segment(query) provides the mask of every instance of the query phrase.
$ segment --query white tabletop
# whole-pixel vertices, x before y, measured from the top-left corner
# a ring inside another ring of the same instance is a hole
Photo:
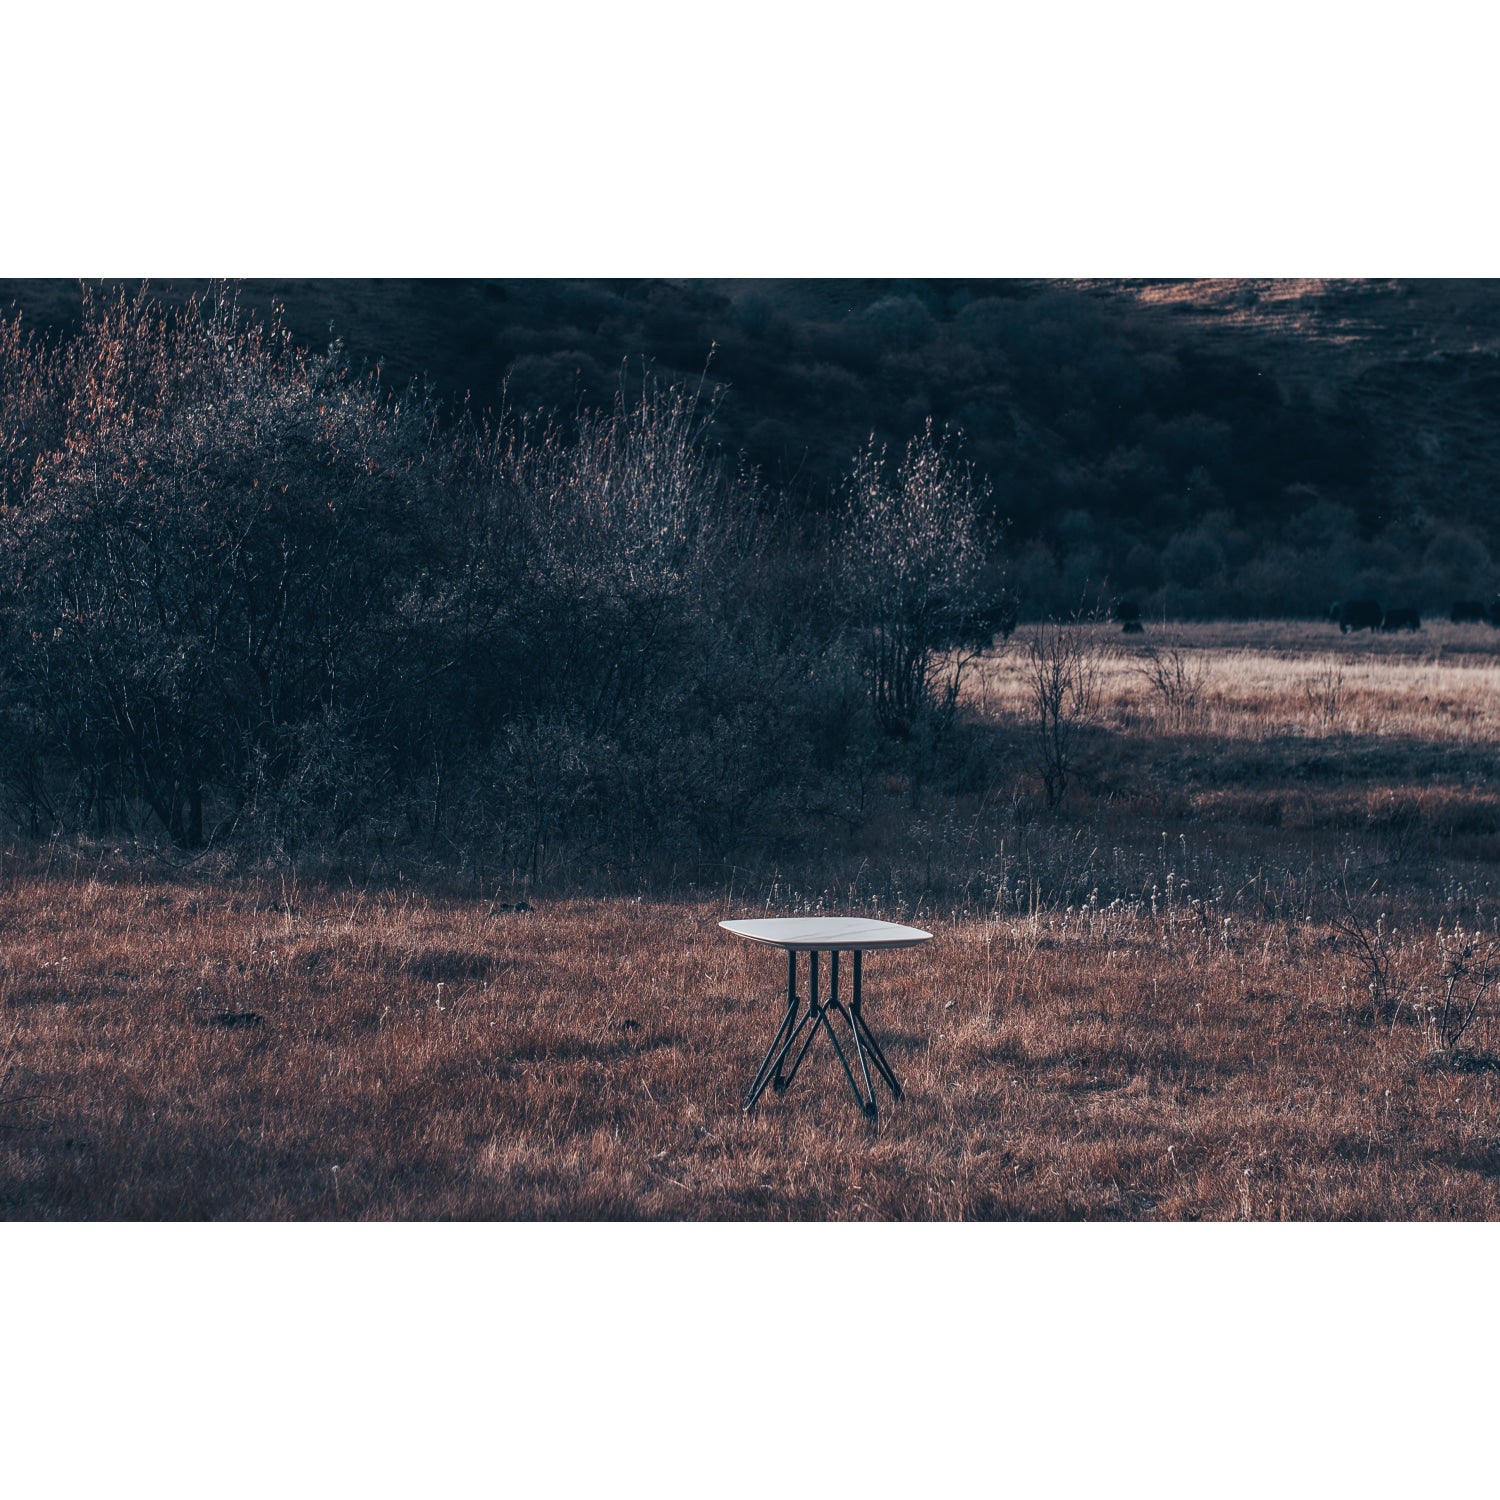
[[[922,929],[879,920],[848,917],[822,917],[720,921],[719,925],[728,931],[752,941],[781,947],[793,951],[851,951],[914,946],[930,939],[932,934]]]

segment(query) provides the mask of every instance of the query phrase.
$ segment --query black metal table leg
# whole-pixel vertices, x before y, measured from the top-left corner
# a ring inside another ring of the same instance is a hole
[[[836,950],[831,952],[830,975],[830,998],[828,1003],[820,1009],[818,1020],[827,1033],[850,1086],[863,1113],[869,1115],[874,1110],[873,1102],[867,1101],[860,1095],[859,1088],[844,1051],[828,1018],[829,1013],[841,1014],[849,1025],[848,1014],[838,998],[839,956]]]
[[[800,1069],[820,1026],[827,1034],[862,1113],[873,1119],[878,1118],[878,1106],[867,1057],[898,1101],[903,1093],[891,1067],[862,1014],[862,952],[854,949],[853,995],[847,1007],[839,998],[839,952],[831,949],[829,998],[825,1004],[820,999],[819,950],[809,950],[809,991],[806,1010],[802,1010],[795,983],[795,950],[788,949],[787,1009],[741,1108],[747,1112],[752,1109],[768,1085],[780,1092],[788,1087]],[[863,1094],[830,1019],[830,1013],[841,1016],[850,1032],[865,1088]],[[788,1071],[783,1072],[783,1064],[805,1028],[807,1034]]]
[[[859,1026],[856,1021],[859,999],[858,977],[856,977],[854,996],[846,1018],[848,1022],[865,1087],[865,1097],[860,1100],[864,1113],[872,1118],[876,1117],[878,1110],[875,1093],[861,1040]],[[859,976],[859,951],[854,950],[855,976]]]
[[[751,1109],[769,1083],[775,1078],[780,1086],[784,1086],[780,1079],[780,1066],[787,1049],[801,1028],[796,1018],[800,1002],[795,989],[795,951],[788,949],[787,1008],[781,1023],[750,1088],[742,1107],[746,1111]]]
[[[777,1084],[778,1091],[783,1091],[793,1080],[816,1035],[816,1023],[822,1013],[819,1001],[819,953],[815,950],[809,953],[809,1009],[802,1021],[814,1023],[789,1072]]]
[[[887,1059],[864,1019],[862,1009],[862,955],[857,949],[854,954],[854,990],[851,1010],[852,1028],[863,1040],[880,1074],[891,1089],[895,1099],[900,1100],[903,1096],[902,1089]]]

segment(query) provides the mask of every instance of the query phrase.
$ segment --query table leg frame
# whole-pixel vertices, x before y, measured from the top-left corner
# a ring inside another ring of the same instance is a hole
[[[853,996],[847,1007],[839,998],[839,952],[830,952],[830,995],[826,1003],[820,1002],[819,951],[809,952],[809,992],[805,1011],[796,990],[796,952],[788,949],[787,1009],[741,1108],[750,1112],[768,1086],[782,1092],[791,1084],[808,1053],[820,1026],[827,1034],[861,1111],[871,1119],[878,1118],[878,1103],[868,1063],[873,1062],[877,1073],[899,1101],[903,1096],[899,1082],[862,1014],[862,952],[854,949]],[[840,1015],[848,1028],[865,1087],[862,1093],[848,1059],[829,1018],[830,1013]],[[804,1029],[808,1032],[788,1071],[782,1071],[785,1061]]]
[[[773,1077],[780,1078],[780,1068],[787,1049],[801,1027],[796,1018],[800,1003],[795,988],[795,952],[788,950],[787,1010],[744,1101],[743,1109],[748,1111],[753,1106]]]
[[[861,962],[862,954],[857,949],[854,953],[854,975],[853,998],[850,1010],[852,1026],[857,1041],[862,1037],[866,1048],[879,1073],[890,1088],[895,1099],[900,1100],[903,1096],[902,1090],[891,1066],[863,1017],[862,1008]],[[874,1092],[872,1086],[870,1092],[872,1098]]]

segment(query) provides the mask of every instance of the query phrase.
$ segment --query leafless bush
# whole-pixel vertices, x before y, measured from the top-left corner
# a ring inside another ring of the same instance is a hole
[[[1408,937],[1398,932],[1384,911],[1372,911],[1375,886],[1361,899],[1350,894],[1346,880],[1336,888],[1338,906],[1332,922],[1335,930],[1349,941],[1349,951],[1356,974],[1370,998],[1369,1016],[1389,1022],[1392,1030],[1403,1015],[1419,1024],[1425,1047],[1432,1054],[1451,1054],[1476,1025],[1500,975],[1500,940],[1455,921],[1440,919],[1431,937]]]
[[[1140,674],[1160,701],[1166,717],[1173,727],[1180,728],[1189,722],[1198,709],[1207,680],[1207,668],[1202,658],[1175,646],[1162,649],[1153,645],[1145,648],[1140,654]]]
[[[707,412],[695,393],[645,380],[635,396],[622,395],[609,413],[585,414],[571,433],[548,421],[481,436],[492,449],[465,472],[478,537],[455,614],[473,622],[464,655],[490,703],[504,705],[492,820],[520,875],[537,880],[565,849],[605,845],[628,858],[696,844],[723,847],[779,788],[799,783],[826,754],[826,722],[840,701],[847,667],[832,643],[833,621],[820,622],[815,601],[787,595],[786,576],[800,573],[778,554],[775,529],[763,521],[772,504],[746,476],[726,466],[706,443]]]
[[[1345,672],[1338,662],[1330,662],[1308,677],[1303,684],[1304,695],[1310,712],[1323,734],[1334,732],[1342,722],[1345,694]]]
[[[983,604],[979,584],[985,556],[981,526],[989,488],[959,456],[959,438],[950,432],[935,434],[931,421],[910,441],[892,476],[885,449],[872,443],[857,456],[847,490],[842,547],[845,584],[864,644],[866,666],[876,718],[888,730],[908,735],[925,713],[950,717],[956,705],[964,671],[977,655],[973,642],[963,640],[963,625]],[[941,653],[956,645],[941,670]]]
[[[1030,723],[1048,805],[1057,806],[1076,772],[1079,744],[1086,731],[1096,722],[1100,711],[1102,671],[1108,652],[1095,621],[1048,622],[1035,626],[1024,646]]]
[[[1378,888],[1374,886],[1357,896],[1350,891],[1346,878],[1334,887],[1336,908],[1331,920],[1334,930],[1347,940],[1350,959],[1357,983],[1369,996],[1370,1017],[1387,1020],[1394,1026],[1413,980],[1400,960],[1404,949],[1386,911],[1372,909]]]

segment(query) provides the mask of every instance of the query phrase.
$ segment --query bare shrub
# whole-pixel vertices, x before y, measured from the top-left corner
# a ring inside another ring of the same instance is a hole
[[[1337,886],[1338,909],[1333,920],[1334,930],[1349,940],[1352,967],[1370,998],[1369,1017],[1388,1021],[1392,1030],[1403,1015],[1417,1023],[1428,1053],[1450,1056],[1475,1026],[1500,974],[1500,940],[1457,922],[1440,918],[1429,936],[1401,934],[1384,911],[1371,912],[1374,885],[1364,897],[1351,896],[1346,881]]]
[[[1358,895],[1351,892],[1346,877],[1336,884],[1333,891],[1337,905],[1332,920],[1333,929],[1347,940],[1349,959],[1357,985],[1369,995],[1369,1016],[1395,1024],[1413,980],[1402,963],[1404,946],[1386,911],[1373,909],[1379,884]]]
[[[924,715],[952,716],[966,669],[978,654],[973,641],[963,641],[963,626],[981,607],[980,577],[985,558],[982,516],[990,488],[959,455],[960,438],[949,430],[936,435],[930,418],[922,432],[910,441],[892,476],[885,448],[871,443],[857,455],[847,489],[842,538],[844,583],[861,639],[874,710],[883,729],[908,735]]]
[[[1343,666],[1336,661],[1327,663],[1305,679],[1303,690],[1308,709],[1320,731],[1325,734],[1331,733],[1341,727],[1344,712],[1346,681]]]
[[[1174,728],[1183,728],[1197,712],[1207,680],[1207,667],[1203,659],[1177,646],[1162,648],[1152,645],[1141,651],[1138,671],[1160,702],[1165,717]]]
[[[566,831],[568,817],[586,793],[610,747],[593,743],[566,722],[532,720],[515,723],[505,731],[501,780],[503,800],[499,843],[514,863],[513,878],[524,878],[534,883],[541,879],[550,844]]]
[[[1057,806],[1076,772],[1078,749],[1085,732],[1096,723],[1100,713],[1102,672],[1108,653],[1096,622],[1091,621],[1045,622],[1034,628],[1025,642],[1025,670],[1030,726],[1048,806]]]

